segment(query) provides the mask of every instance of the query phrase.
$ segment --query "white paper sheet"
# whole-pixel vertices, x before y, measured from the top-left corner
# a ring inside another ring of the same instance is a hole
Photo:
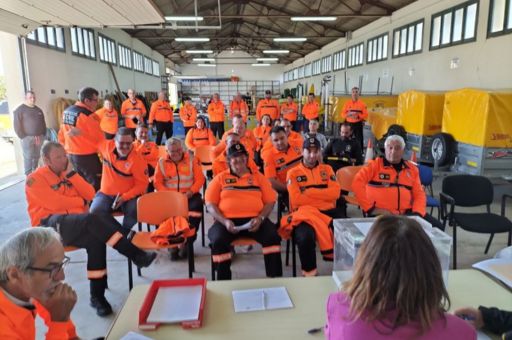
[[[285,287],[271,287],[273,288],[268,288],[244,290],[236,290],[232,292],[235,312],[243,312],[267,310],[293,308],[293,304],[289,296]]]
[[[153,338],[150,338],[143,335],[139,334],[135,332],[130,331],[119,340],[153,340]]]
[[[168,287],[161,287],[158,292],[147,320],[147,322],[177,323],[177,322],[198,320],[202,293],[202,286],[198,285],[192,286]]]
[[[373,224],[373,222],[354,222],[354,224],[364,236],[368,236],[367,235],[370,229]]]
[[[510,288],[512,288],[512,259],[489,259],[473,264],[472,267],[483,271],[489,274],[493,277],[501,281]]]

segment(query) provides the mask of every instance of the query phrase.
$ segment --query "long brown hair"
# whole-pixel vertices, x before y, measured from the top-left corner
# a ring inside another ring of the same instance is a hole
[[[368,322],[381,321],[390,332],[400,326],[415,322],[419,323],[419,334],[427,331],[431,326],[432,322],[441,317],[449,309],[450,303],[449,297],[443,282],[441,266],[434,247],[430,239],[418,222],[410,218],[389,215],[379,217],[372,226],[358,253],[355,265],[353,278],[345,284],[344,289],[351,301],[350,312],[350,319],[362,319]]]

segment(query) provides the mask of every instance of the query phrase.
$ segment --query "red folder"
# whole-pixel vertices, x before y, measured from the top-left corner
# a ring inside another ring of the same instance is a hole
[[[139,312],[139,329],[146,330],[155,330],[161,323],[156,323],[146,322],[152,308],[154,300],[157,295],[158,291],[161,287],[195,286],[202,286],[202,293],[198,320],[186,321],[180,322],[183,329],[199,328],[202,326],[202,322],[206,295],[206,284],[207,280],[204,278],[194,278],[190,279],[164,280],[157,280],[153,281],[146,295],[143,303]]]

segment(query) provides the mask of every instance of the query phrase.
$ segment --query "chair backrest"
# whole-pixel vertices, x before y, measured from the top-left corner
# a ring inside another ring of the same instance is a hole
[[[159,153],[159,157],[165,157],[167,154],[166,146],[164,145],[159,145],[158,148]]]
[[[492,204],[494,193],[492,184],[488,178],[482,176],[466,175],[452,175],[443,179],[442,186],[442,192],[452,197],[455,201],[455,206],[472,207]]]
[[[194,154],[194,156],[198,158],[202,166],[203,166],[207,167],[212,165],[213,160],[212,156],[212,152],[214,147],[209,145],[204,145],[206,146],[200,146],[196,147]]]
[[[419,174],[421,183],[424,186],[428,186],[432,185],[433,179],[433,173],[431,168],[427,166],[419,164],[417,166],[419,170]]]
[[[167,219],[174,216],[182,216],[188,219],[188,199],[184,194],[172,191],[162,191],[160,192],[154,192],[145,194],[138,198],[137,203],[137,218],[138,222],[145,223],[152,225],[158,225]]]
[[[341,190],[345,191],[352,192],[352,182],[355,176],[359,171],[360,169],[364,167],[365,166],[359,165],[361,166],[348,166],[341,168],[337,170],[336,175],[337,180],[341,187]]]

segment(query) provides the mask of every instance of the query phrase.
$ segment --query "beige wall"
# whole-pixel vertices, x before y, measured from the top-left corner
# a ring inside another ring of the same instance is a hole
[[[365,61],[366,57],[367,40],[389,31],[388,60],[330,73],[334,79],[331,85],[337,93],[345,91],[345,75],[348,89],[359,84],[359,77],[363,79],[363,92],[377,92],[377,84],[380,76],[380,91],[390,91],[393,78],[393,92],[398,93],[409,89],[430,90],[447,90],[465,87],[472,87],[494,89],[512,88],[512,34],[487,39],[487,27],[490,0],[479,0],[477,31],[477,41],[470,43],[429,51],[431,19],[431,15],[464,2],[459,0],[420,0],[393,13],[392,17],[382,18],[354,32],[350,41],[342,38],[285,67],[285,72],[292,69],[361,42],[365,43]],[[391,58],[393,29],[413,22],[424,17],[423,44],[423,53],[396,58]],[[328,74],[323,74],[284,83],[283,88],[294,88],[298,82],[316,85],[314,89],[319,92],[321,78]],[[459,58],[459,67],[451,70],[450,65],[453,58]]]

